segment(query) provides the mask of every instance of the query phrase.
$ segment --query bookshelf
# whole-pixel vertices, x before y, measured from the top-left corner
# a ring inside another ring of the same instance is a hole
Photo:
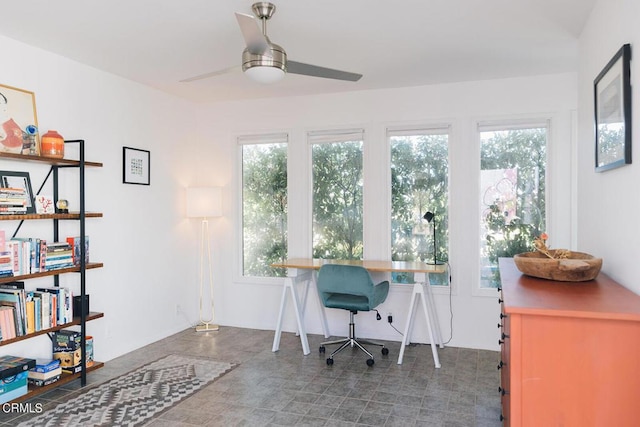
[[[104,267],[100,262],[85,262],[86,248],[85,242],[86,230],[86,218],[101,218],[103,213],[93,212],[86,212],[85,207],[85,167],[102,167],[102,163],[85,161],[84,140],[67,140],[64,144],[78,144],[79,160],[65,159],[57,159],[38,156],[7,153],[0,153],[0,160],[13,161],[23,163],[37,163],[49,165],[50,169],[39,188],[42,189],[48,180],[52,178],[53,194],[53,199],[58,200],[59,175],[64,169],[73,168],[79,170],[79,211],[67,213],[41,214],[20,214],[0,215],[0,228],[5,223],[10,227],[18,221],[12,236],[16,236],[25,221],[42,220],[51,220],[53,224],[53,241],[59,241],[59,221],[77,221],[79,225],[79,237],[81,235],[80,264],[76,266],[16,276],[0,278],[0,283],[7,283],[13,281],[24,281],[41,277],[53,276],[55,287],[59,287],[59,276],[65,274],[80,274],[80,295],[83,301],[86,294],[86,274],[87,270]],[[104,317],[104,313],[96,312],[86,313],[80,309],[81,315],[74,317],[72,321],[49,328],[8,339],[0,340],[0,347],[2,347],[43,335],[49,335],[54,332],[73,326],[80,326],[81,340],[81,347],[84,353],[86,346],[86,322]],[[82,356],[81,365],[81,372],[74,374],[65,374],[55,383],[41,387],[35,387],[29,384],[29,393],[13,401],[23,401],[79,378],[82,386],[86,385],[86,373],[103,367],[103,362],[96,362],[90,367],[86,367],[86,358]]]

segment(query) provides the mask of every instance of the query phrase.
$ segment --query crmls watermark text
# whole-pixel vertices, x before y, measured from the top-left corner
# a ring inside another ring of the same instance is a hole
[[[2,413],[36,413],[38,414],[43,412],[43,408],[42,403],[3,403],[2,406]]]

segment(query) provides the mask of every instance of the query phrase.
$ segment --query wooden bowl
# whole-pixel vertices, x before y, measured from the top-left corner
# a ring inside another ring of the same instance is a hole
[[[578,252],[571,252],[568,258],[564,259],[552,259],[537,251],[518,254],[514,256],[514,261],[518,269],[523,273],[530,276],[551,280],[575,282],[588,281],[596,278],[602,266],[602,258],[596,258],[589,254]],[[554,255],[555,250],[548,251]]]

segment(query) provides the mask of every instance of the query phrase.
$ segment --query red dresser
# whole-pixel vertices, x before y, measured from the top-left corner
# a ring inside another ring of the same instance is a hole
[[[560,282],[534,278],[521,274],[511,258],[501,258],[499,262],[501,284],[499,301],[501,305],[500,338],[502,359],[498,367],[501,371],[502,416],[505,426],[547,427],[556,426],[575,427],[598,426],[640,426],[640,297],[617,283],[602,272],[595,280],[584,282]]]

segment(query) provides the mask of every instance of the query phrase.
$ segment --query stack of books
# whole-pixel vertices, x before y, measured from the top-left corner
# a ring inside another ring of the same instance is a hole
[[[52,360],[36,360],[35,367],[29,370],[28,375],[28,383],[38,387],[49,385],[59,380],[62,374],[62,368],[59,359],[54,359]]]
[[[0,188],[0,214],[10,215],[13,214],[26,214],[27,210],[27,198],[28,196],[24,188]]]
[[[0,251],[0,277],[12,277],[14,274],[14,268],[13,255],[11,251]]]
[[[47,271],[64,268],[72,267],[74,266],[73,259],[73,252],[72,245],[65,241],[66,242],[58,242],[48,243],[46,246],[46,254],[44,263],[45,271]]]
[[[14,338],[58,326],[73,321],[73,293],[69,288],[61,287],[40,287],[33,291],[25,291],[23,282],[0,283],[0,341]]]

